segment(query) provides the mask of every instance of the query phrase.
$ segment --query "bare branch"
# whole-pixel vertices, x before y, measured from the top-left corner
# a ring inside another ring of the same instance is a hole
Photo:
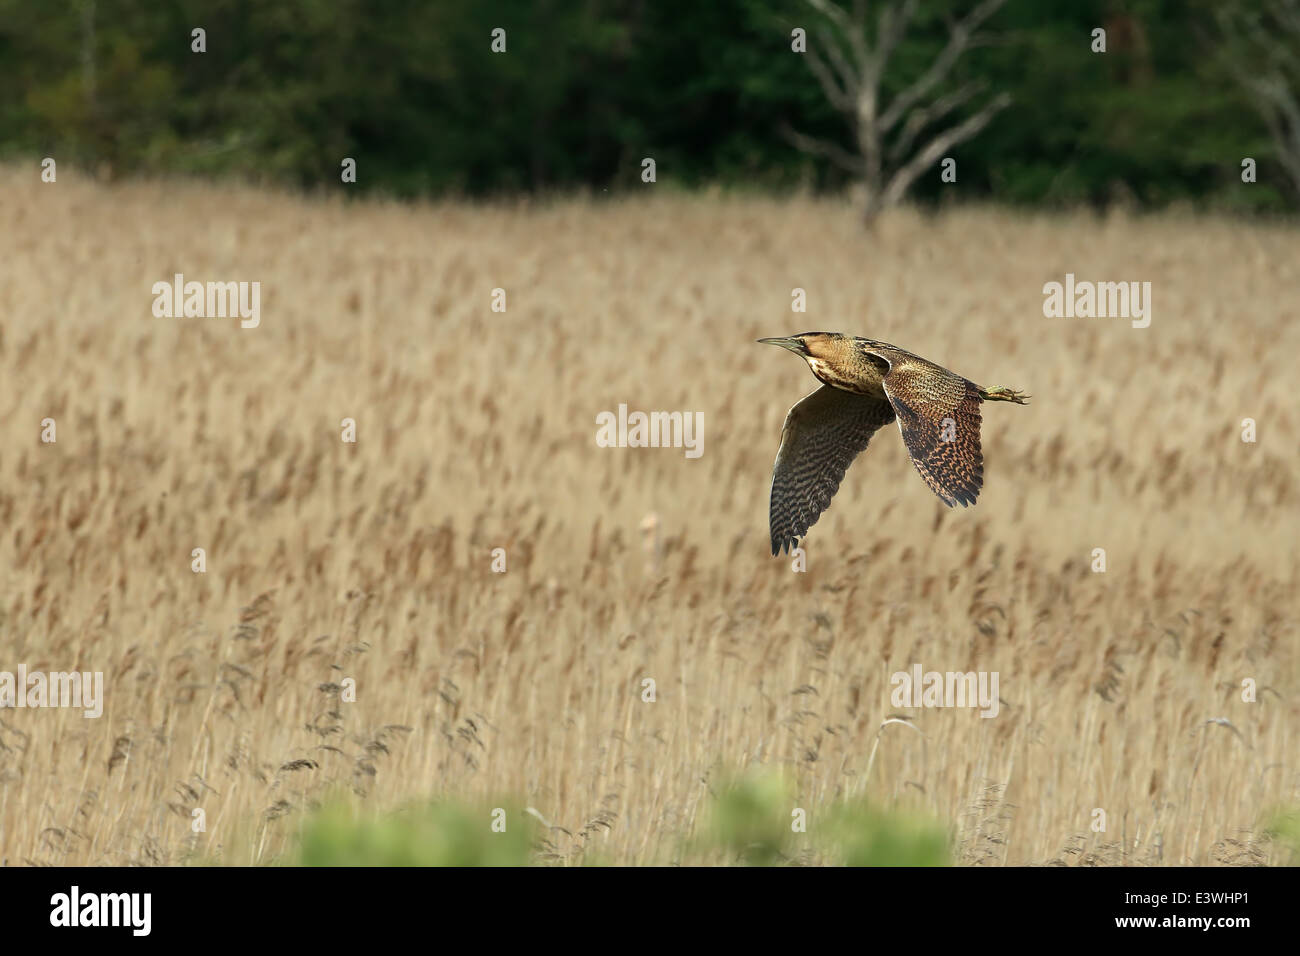
[[[1234,79],[1250,96],[1253,107],[1263,120],[1273,140],[1278,160],[1300,197],[1300,59],[1295,52],[1300,46],[1300,0],[1274,0],[1261,9],[1232,7],[1216,9],[1216,18],[1232,52],[1223,58]]]
[[[840,45],[835,39],[829,30],[819,29],[817,33],[818,42],[825,48],[845,91],[851,96],[855,96],[861,82],[861,78],[845,57]]]
[[[919,134],[928,126],[983,92],[988,85],[982,81],[968,83],[949,94],[936,100],[928,107],[910,113],[896,141],[889,151],[889,162],[895,162],[907,154]]]
[[[865,75],[870,72],[872,54],[867,44],[865,33],[865,10],[863,4],[855,4],[853,16],[829,0],[805,0],[810,6],[837,27],[847,41],[855,59],[859,75]]]
[[[891,178],[884,194],[883,205],[891,205],[899,200],[916,179],[954,146],[966,141],[978,133],[999,112],[1011,103],[1011,97],[1004,92],[991,100],[979,111],[958,125],[935,137],[907,163],[898,169]]]
[[[1295,62],[1295,55],[1290,43],[1276,39],[1260,22],[1258,13],[1245,21],[1242,28],[1248,32],[1258,52],[1262,52],[1269,65],[1276,69]],[[1258,68],[1258,62],[1251,65]]]
[[[1251,87],[1261,99],[1272,104],[1277,113],[1286,120],[1286,125],[1295,130],[1300,130],[1300,102],[1293,91],[1278,77],[1274,76],[1266,80],[1251,78]]]
[[[805,0],[809,5],[827,19],[833,23],[846,33],[852,31],[853,20],[846,11],[828,0]],[[855,8],[855,12],[860,12],[860,5]]]
[[[877,40],[874,61],[874,69],[878,80],[891,56],[902,38],[908,24],[915,13],[917,5],[916,0],[905,0],[901,6],[887,6],[882,9],[878,19]]]
[[[834,143],[806,135],[795,130],[786,124],[782,124],[779,130],[781,136],[797,148],[806,153],[823,156],[841,168],[855,175],[861,175],[865,169],[862,159]]]
[[[827,99],[834,108],[842,112],[851,112],[854,106],[854,100],[851,93],[841,88],[825,62],[817,53],[814,48],[809,47],[806,52],[807,63],[822,89]]]
[[[1291,181],[1295,192],[1300,196],[1300,105],[1295,94],[1275,77],[1273,82],[1253,81],[1251,86],[1258,91],[1259,101],[1255,102],[1256,110],[1264,120],[1275,143],[1278,159]]]
[[[948,43],[928,69],[916,82],[900,93],[880,117],[881,131],[888,131],[940,82],[944,79],[956,61],[970,44],[975,32],[984,21],[1004,5],[1005,0],[983,0],[964,18],[952,27]]]

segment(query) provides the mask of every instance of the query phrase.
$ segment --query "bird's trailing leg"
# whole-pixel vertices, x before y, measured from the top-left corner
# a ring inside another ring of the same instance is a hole
[[[1005,401],[1023,405],[1028,404],[1029,396],[1020,391],[1005,387],[997,386],[986,389],[980,389],[980,397],[987,401]]]

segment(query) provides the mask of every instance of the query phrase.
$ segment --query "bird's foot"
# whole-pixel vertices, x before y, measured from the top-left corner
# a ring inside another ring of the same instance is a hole
[[[1023,405],[1028,403],[1030,396],[1020,391],[1005,387],[997,386],[984,390],[981,397],[988,401],[1005,401]]]

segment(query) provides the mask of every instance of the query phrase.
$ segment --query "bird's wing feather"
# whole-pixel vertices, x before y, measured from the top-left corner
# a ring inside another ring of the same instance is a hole
[[[917,471],[930,488],[949,506],[973,504],[982,486],[983,472],[980,436],[982,398],[978,386],[953,372],[906,352],[884,348],[871,350],[890,362],[890,369],[883,379],[883,388],[895,412],[902,437]]]
[[[889,402],[874,397],[859,395],[823,385],[790,408],[785,421],[772,479],[770,503],[770,525],[773,555],[792,549],[830,503],[849,465],[866,448],[872,434],[895,419],[895,413]]]

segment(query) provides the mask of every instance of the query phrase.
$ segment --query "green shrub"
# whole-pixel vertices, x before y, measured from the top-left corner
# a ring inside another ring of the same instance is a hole
[[[317,812],[304,822],[298,864],[310,866],[519,866],[529,864],[536,834],[533,820],[515,808],[506,808],[504,815],[505,828],[503,832],[493,830],[494,808],[473,809],[457,804],[439,802],[412,807],[377,819],[358,819],[352,809],[337,803]]]
[[[720,853],[750,866],[802,861],[859,866],[941,866],[950,864],[949,836],[943,826],[922,816],[900,811],[884,811],[862,800],[802,807],[806,812],[806,832],[793,831],[794,811],[801,806],[788,785],[775,775],[744,776],[721,785],[709,807],[699,837],[689,845],[688,855],[699,854],[706,859]]]

